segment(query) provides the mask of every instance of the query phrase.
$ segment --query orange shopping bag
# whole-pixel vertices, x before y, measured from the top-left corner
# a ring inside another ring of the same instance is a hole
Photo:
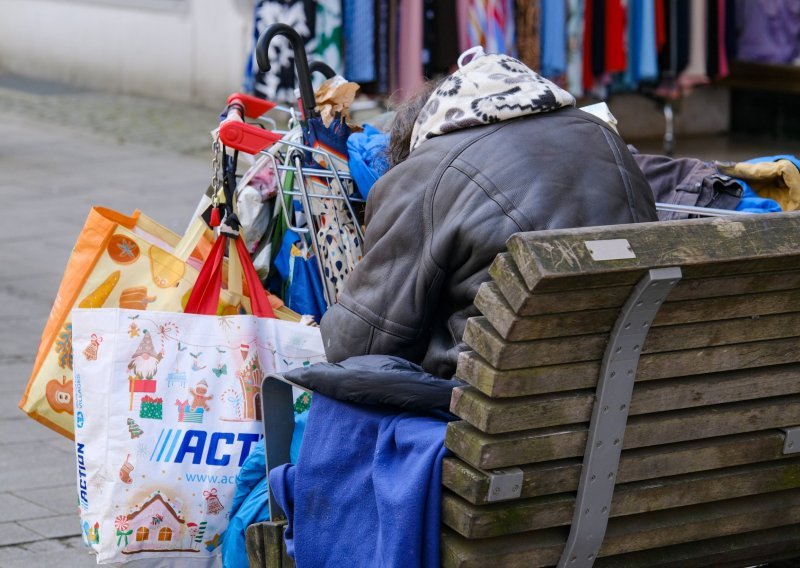
[[[52,308],[43,332],[30,379],[18,406],[34,419],[65,436],[73,438],[74,425],[73,408],[73,357],[93,359],[104,346],[98,337],[77,354],[73,352],[70,312],[74,307],[87,308],[114,307],[131,309],[180,312],[197,277],[199,268],[212,247],[202,220],[193,222],[183,239],[138,211],[129,217],[105,208],[93,207],[71,254]],[[133,323],[129,332],[133,337],[138,331]]]

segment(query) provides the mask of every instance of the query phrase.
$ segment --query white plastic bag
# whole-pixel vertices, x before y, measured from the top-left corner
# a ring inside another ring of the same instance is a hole
[[[220,535],[224,532],[238,470],[251,449],[262,439],[260,381],[268,373],[285,371],[324,360],[324,351],[318,328],[272,319],[249,316],[213,316],[114,309],[73,310],[75,433],[81,515],[84,541],[96,551],[98,563],[119,562],[150,558],[197,560],[197,566],[210,565],[219,554]]]

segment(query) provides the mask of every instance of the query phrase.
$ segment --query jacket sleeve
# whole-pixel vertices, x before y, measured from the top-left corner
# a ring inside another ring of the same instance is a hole
[[[395,167],[379,180],[371,191],[367,211],[367,227],[365,237],[365,255],[348,278],[336,304],[327,311],[321,322],[321,330],[327,357],[330,362],[337,362],[352,356],[371,354],[390,354],[418,363],[424,357],[428,344],[431,307],[440,293],[444,273],[430,255],[430,233],[423,218],[427,176],[420,175],[411,160]]]

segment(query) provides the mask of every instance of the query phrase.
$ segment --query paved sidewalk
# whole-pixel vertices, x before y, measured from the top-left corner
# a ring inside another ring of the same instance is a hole
[[[61,89],[56,85],[9,81],[0,74],[0,215],[5,222],[0,242],[0,378],[0,534],[0,568],[73,567],[92,566],[96,562],[84,549],[80,535],[72,443],[26,417],[16,406],[30,373],[38,341],[72,246],[93,203],[130,213],[138,207],[172,229],[181,232],[211,176],[209,131],[215,126],[217,113],[212,109],[189,108],[173,103]]]

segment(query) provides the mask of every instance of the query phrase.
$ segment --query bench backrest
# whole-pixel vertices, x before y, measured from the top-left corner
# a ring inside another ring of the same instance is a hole
[[[454,392],[451,409],[463,420],[449,426],[445,445],[457,456],[445,460],[442,546],[443,566],[538,566],[567,565],[640,566],[728,565],[800,555],[800,454],[800,435],[791,428],[800,425],[800,214],[788,213],[516,234],[489,270],[493,280],[481,287],[475,302],[483,316],[469,320],[464,337],[472,350],[461,355],[456,375],[471,385]],[[601,486],[610,480],[614,500],[603,503]],[[561,559],[571,530],[575,553]],[[587,446],[595,461],[588,468]],[[577,491],[582,507],[575,513]],[[586,516],[580,531],[575,524]]]

